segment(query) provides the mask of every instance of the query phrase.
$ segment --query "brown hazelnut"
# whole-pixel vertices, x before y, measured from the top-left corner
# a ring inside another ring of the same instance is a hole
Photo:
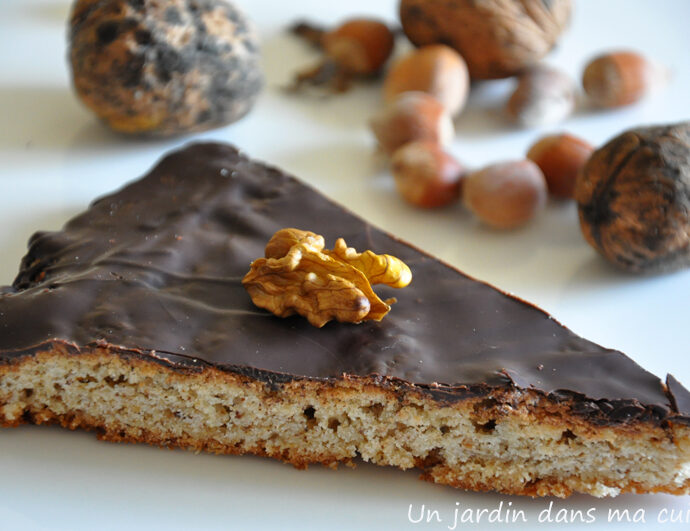
[[[259,65],[258,38],[251,25],[239,9],[222,0],[210,0],[196,4],[179,0],[169,2],[113,0],[78,0],[71,11],[69,55],[75,91],[84,104],[112,129],[126,133],[165,136],[204,130],[233,122],[248,113],[259,94],[263,78]]]
[[[539,166],[543,173],[547,183],[549,194],[559,198],[573,198],[577,176],[589,158],[594,149],[588,142],[567,133],[544,136],[530,147],[526,157]]]
[[[486,224],[498,229],[512,229],[524,224],[532,218],[545,204],[547,196],[546,182],[539,167],[529,160],[519,160],[493,164],[467,175],[463,180],[463,200],[468,209]]]
[[[394,46],[394,37],[387,25],[377,20],[362,18],[356,18],[345,22],[333,30],[324,34],[322,43],[325,53],[344,69],[350,72],[361,75],[368,75],[378,72],[383,66],[391,54]]]
[[[324,87],[333,92],[343,92],[349,89],[353,79],[377,74],[391,55],[394,47],[394,35],[387,25],[375,19],[363,18],[355,18],[346,21],[333,29],[328,31],[321,27],[302,20],[291,27],[291,32],[313,45],[324,53],[324,59],[314,67],[298,72],[291,88],[296,91],[306,87]]]
[[[571,0],[509,0],[478,2],[474,0],[401,0],[399,12],[404,32],[415,45],[420,46],[436,43],[444,43],[456,49],[467,63],[471,78],[476,79],[487,79],[509,77],[538,62],[553,46],[569,21],[571,9]]]
[[[526,127],[533,127],[557,123],[563,120],[572,113],[575,106],[575,85],[571,78],[559,70],[543,65],[539,65],[528,70],[520,75],[517,86],[507,104],[507,112],[512,119],[519,124]]]
[[[399,60],[391,67],[386,76],[383,88],[385,101],[390,102],[401,93],[409,91],[420,91],[429,93],[445,106],[449,113],[454,116],[460,113],[466,102],[469,91],[469,76],[466,64],[460,55],[454,49],[441,44],[424,46],[411,52]]]
[[[586,240],[607,259],[619,267],[634,272],[666,271],[690,266],[690,121],[673,125],[634,129],[621,134],[593,153],[577,180],[576,191],[581,229]]]
[[[584,90],[591,102],[600,107],[617,107],[635,103],[663,84],[666,79],[666,74],[664,70],[641,55],[634,52],[624,51],[604,54],[590,61],[584,70],[582,82]]]
[[[465,170],[459,162],[435,143],[427,141],[415,141],[407,144],[396,150],[391,159],[391,167],[397,188],[403,198],[412,205],[425,208],[432,208],[444,206],[457,201],[460,195],[460,182]]]
[[[443,106],[434,97],[422,92],[407,92],[400,95],[370,120],[370,126],[384,152],[390,155],[398,148],[407,143],[418,140],[425,140],[444,145],[448,144],[454,135],[454,127],[450,116]]]

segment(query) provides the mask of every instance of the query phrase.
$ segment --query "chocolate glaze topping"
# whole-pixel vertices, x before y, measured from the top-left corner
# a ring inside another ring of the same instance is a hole
[[[34,353],[43,344],[56,341],[78,349],[96,344],[121,347],[120,352],[142,356],[184,370],[208,366],[243,373],[273,383],[299,378],[336,379],[344,375],[375,376],[381,381],[415,386],[445,399],[459,398],[500,387],[530,388],[572,404],[572,411],[607,423],[635,419],[690,421],[689,393],[671,376],[668,387],[621,352],[603,348],[576,335],[539,309],[469,277],[367,223],[282,171],[250,160],[228,145],[199,143],[165,157],[147,176],[93,203],[87,211],[68,222],[62,231],[35,233],[13,286],[3,288],[0,297],[0,362]],[[313,328],[303,317],[279,318],[255,307],[240,282],[252,260],[263,255],[264,246],[275,231],[288,226],[321,233],[330,247],[338,236],[357,249],[392,254],[404,260],[413,270],[413,283],[402,291],[377,287],[382,299],[396,295],[399,301],[383,321],[355,325],[331,322],[321,329]]]

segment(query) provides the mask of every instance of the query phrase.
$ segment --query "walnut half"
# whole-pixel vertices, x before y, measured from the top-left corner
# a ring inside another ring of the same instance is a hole
[[[296,313],[307,318],[313,326],[321,327],[331,320],[356,323],[366,320],[380,321],[388,312],[395,299],[381,300],[371,288],[371,284],[384,284],[397,288],[408,286],[412,276],[410,270],[401,260],[389,255],[377,255],[370,251],[359,253],[348,247],[343,239],[339,237],[333,250],[326,250],[323,237],[311,232],[287,227],[275,233],[265,248],[265,257],[255,260],[242,282],[255,305],[268,310],[280,317],[286,317]]]

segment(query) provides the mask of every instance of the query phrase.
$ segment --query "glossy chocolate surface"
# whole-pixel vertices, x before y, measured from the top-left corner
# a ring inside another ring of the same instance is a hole
[[[68,222],[62,231],[34,234],[13,286],[4,288],[0,297],[0,359],[9,360],[35,351],[37,345],[55,340],[83,347],[97,343],[118,346],[181,368],[207,365],[279,381],[299,377],[327,379],[350,375],[376,375],[459,396],[479,387],[512,386],[536,389],[554,397],[576,398],[580,413],[621,420],[643,416],[659,420],[690,416],[686,390],[676,381],[668,387],[621,352],[605,349],[572,333],[539,309],[469,277],[377,229],[280,170],[250,160],[228,145],[199,143],[167,156],[146,176],[115,193],[96,200],[87,211]],[[384,320],[356,325],[331,322],[319,330],[297,315],[283,320],[255,307],[240,282],[253,259],[260,257],[270,236],[282,227],[295,227],[323,234],[329,248],[339,236],[358,249],[397,255],[411,267],[414,277],[410,287],[400,290],[376,286],[381,298],[396,296],[399,301]]]

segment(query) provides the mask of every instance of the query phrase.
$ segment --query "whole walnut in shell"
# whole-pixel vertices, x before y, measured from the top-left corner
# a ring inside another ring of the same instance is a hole
[[[605,257],[619,267],[634,272],[657,272],[690,267],[690,122],[673,125],[634,129],[623,133],[593,153],[577,180],[575,194],[578,205],[581,228],[586,240]]]
[[[84,103],[112,128],[120,132],[164,136],[203,130],[227,124],[240,118],[250,110],[261,88],[263,77],[259,68],[257,37],[243,14],[230,3],[219,0],[76,0],[71,15],[69,56],[75,90]]]
[[[473,79],[489,79],[509,77],[518,73],[541,59],[554,45],[570,19],[571,0],[498,0],[479,2],[475,0],[400,0],[400,17],[404,32],[415,45],[420,46],[435,43],[443,43],[455,48],[467,62],[470,75]]]

